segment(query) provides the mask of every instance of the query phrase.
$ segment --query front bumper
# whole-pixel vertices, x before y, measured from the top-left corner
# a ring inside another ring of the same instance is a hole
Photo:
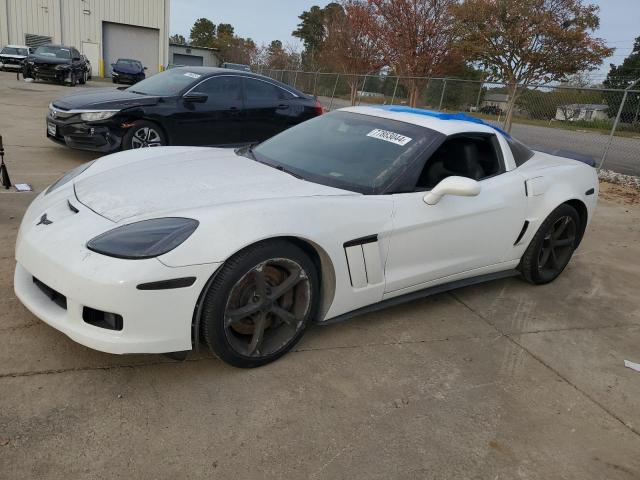
[[[68,121],[52,118],[50,114],[47,117],[46,134],[49,139],[57,143],[76,149],[86,150],[107,153],[118,150],[122,144],[123,130],[113,125],[107,123],[97,124],[92,124],[72,119]],[[55,134],[51,134],[48,127],[49,124],[55,125]]]
[[[16,296],[36,316],[77,342],[90,348],[114,354],[139,353],[159,353],[192,350],[191,324],[197,300],[207,281],[220,265],[219,263],[169,268],[156,259],[138,260],[122,260],[95,253],[86,248],[86,240],[117,225],[97,215],[78,202],[69,187],[66,196],[54,191],[56,202],[48,202],[45,210],[42,194],[36,199],[25,215],[17,240],[14,285]],[[92,325],[83,319],[83,311],[85,307],[122,316],[122,330],[112,330]],[[189,287],[166,290],[137,290],[139,284],[184,277],[196,277],[195,283]],[[54,299],[34,282],[34,277],[59,295]],[[36,225],[44,212],[53,223]],[[67,199],[79,210],[76,214],[67,206]],[[60,296],[66,297],[64,302],[59,302]]]
[[[14,62],[1,59],[0,60],[0,69],[8,70],[21,71],[23,67],[22,61],[18,62]]]
[[[117,82],[134,84],[144,79],[145,78],[135,74],[118,73],[118,74],[113,73],[111,77],[119,81]]]

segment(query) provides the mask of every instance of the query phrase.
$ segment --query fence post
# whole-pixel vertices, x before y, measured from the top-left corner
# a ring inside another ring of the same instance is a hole
[[[340,76],[340,74],[337,74],[336,76],[336,80],[334,86],[331,98],[329,107],[329,111],[333,110],[332,109],[333,103],[335,96],[339,80]]]
[[[293,87],[296,88],[297,88],[296,86],[298,74],[298,71],[296,70],[294,78]]]
[[[443,80],[443,86],[440,101],[438,110],[441,111],[445,94],[446,86],[446,79]]]
[[[399,81],[399,76],[396,77],[396,82],[394,88],[393,94],[391,102],[391,106],[392,104],[393,106],[396,95],[398,85]]]
[[[317,70],[315,73],[314,82],[313,95],[316,96],[317,94],[317,84],[318,76],[319,72]]]
[[[483,84],[485,83],[481,81],[476,103],[476,113],[480,112],[479,111],[479,106],[483,89]]]
[[[626,100],[628,96],[628,92],[640,81],[640,77],[638,79],[632,82],[624,91],[623,97],[610,133],[609,138],[602,157],[598,170],[602,169],[603,166],[609,151],[612,144],[614,135],[619,123]]]

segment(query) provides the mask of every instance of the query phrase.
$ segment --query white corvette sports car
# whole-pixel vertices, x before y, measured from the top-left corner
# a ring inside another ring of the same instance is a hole
[[[70,171],[35,199],[23,218],[16,245],[15,291],[19,299],[38,317],[83,345],[109,353],[184,353],[204,342],[223,360],[240,368],[258,366],[274,360],[291,349],[311,322],[334,322],[362,312],[452,288],[516,274],[535,284],[551,282],[562,272],[579,244],[596,206],[598,183],[595,169],[582,162],[530,150],[505,133],[474,118],[399,107],[356,107],[339,110],[294,127],[253,148],[233,150],[187,147],[142,149],[113,154]]]

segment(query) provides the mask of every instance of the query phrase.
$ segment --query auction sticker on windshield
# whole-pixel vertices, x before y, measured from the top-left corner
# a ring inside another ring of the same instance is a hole
[[[381,129],[375,129],[370,132],[366,135],[369,137],[375,138],[392,143],[402,146],[404,146],[410,142],[412,138],[393,132]]]
[[[196,74],[191,72],[186,72],[188,73],[184,73],[184,76],[190,77],[196,79],[200,78],[201,76],[200,74]]]

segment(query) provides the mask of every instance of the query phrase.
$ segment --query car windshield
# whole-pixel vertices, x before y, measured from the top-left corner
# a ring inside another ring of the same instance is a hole
[[[61,47],[47,46],[41,46],[36,49],[35,53],[36,55],[50,57],[62,59],[67,59],[71,58],[70,49]]]
[[[0,53],[1,54],[12,55],[16,55],[27,56],[28,53],[26,48],[4,47]]]
[[[121,59],[120,59],[115,63],[119,66],[132,67],[140,69],[142,69],[142,66],[140,62],[135,60]]]
[[[163,96],[173,96],[177,95],[183,90],[201,79],[202,75],[186,69],[176,69],[168,70],[150,77],[142,81],[127,89],[127,91],[131,91],[135,93],[141,93],[146,95]]]
[[[247,156],[252,156],[256,160],[287,171],[310,181],[366,194],[375,194],[383,192],[427,146],[441,135],[435,131],[408,123],[367,115],[338,111],[315,118],[290,129],[245,152]]]

